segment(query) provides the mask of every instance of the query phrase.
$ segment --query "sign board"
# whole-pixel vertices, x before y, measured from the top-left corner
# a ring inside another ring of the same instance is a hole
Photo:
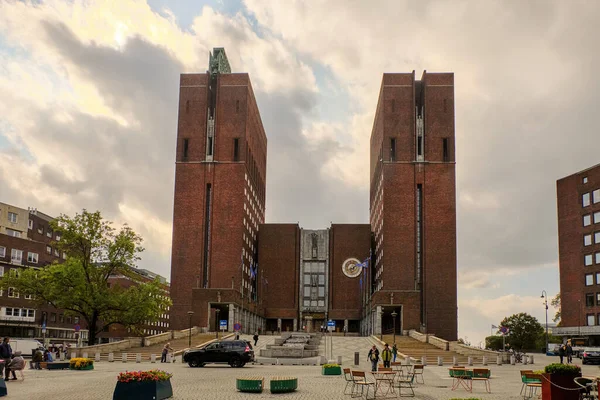
[[[505,335],[509,333],[509,328],[504,326],[501,326],[503,327],[499,327],[501,328],[499,329],[502,334]]]
[[[227,328],[227,320],[220,320],[220,329],[222,330],[226,330]]]
[[[75,332],[79,332],[81,328],[79,324],[76,324],[74,327]]]
[[[335,329],[335,321],[331,320],[327,321],[327,327],[329,331],[334,331]]]
[[[234,330],[237,331],[241,330],[241,326],[242,327],[240,323],[236,323],[235,325],[234,323]]]

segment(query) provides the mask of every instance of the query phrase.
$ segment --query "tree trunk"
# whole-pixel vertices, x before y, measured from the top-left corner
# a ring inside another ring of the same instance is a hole
[[[93,312],[91,317],[88,321],[88,328],[89,332],[88,337],[88,346],[90,346],[95,345],[97,332],[98,315],[97,312]]]

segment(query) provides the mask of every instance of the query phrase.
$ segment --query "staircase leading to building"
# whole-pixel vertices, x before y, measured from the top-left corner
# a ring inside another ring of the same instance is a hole
[[[402,336],[396,335],[396,343],[398,348],[398,352],[420,361],[424,356],[428,365],[437,365],[438,357],[442,357],[444,365],[451,365],[453,362],[453,358],[455,357],[458,364],[468,364],[468,356],[465,356],[452,351],[445,351],[431,344],[422,342],[408,336]],[[391,346],[393,343],[393,335],[383,335],[383,341]],[[482,363],[482,356],[472,356],[473,363]],[[488,360],[493,362],[494,360]]]

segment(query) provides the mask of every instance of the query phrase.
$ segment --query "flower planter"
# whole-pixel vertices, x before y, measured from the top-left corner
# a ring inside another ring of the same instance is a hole
[[[112,400],[160,400],[169,398],[173,396],[172,388],[170,380],[164,381],[153,381],[117,382]]]
[[[542,380],[542,400],[578,400],[580,391],[574,390],[566,390],[559,388],[562,387],[572,389],[578,388],[573,379],[581,376],[581,373],[572,375],[570,374],[566,375],[560,374],[552,374],[544,373]]]
[[[83,367],[78,367],[70,366],[69,369],[72,370],[93,370],[94,368],[93,364],[88,365]]]
[[[342,371],[340,366],[336,366],[338,367],[329,367],[327,368],[323,367],[322,370],[322,375],[341,375],[341,373]]]

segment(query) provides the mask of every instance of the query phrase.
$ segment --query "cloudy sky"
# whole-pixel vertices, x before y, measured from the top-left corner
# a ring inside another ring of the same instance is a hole
[[[180,72],[205,72],[210,48],[224,46],[234,71],[250,73],[268,138],[267,222],[299,222],[304,228],[326,228],[330,221],[368,223],[368,145],[382,72],[454,71],[455,75],[457,164],[459,302],[460,336],[477,345],[504,316],[523,311],[545,320],[540,294],[545,289],[552,297],[558,292],[557,241],[555,180],[600,162],[596,119],[600,100],[600,86],[596,71],[600,60],[595,41],[600,14],[599,1],[534,0],[372,1],[337,0],[309,1],[224,0],[72,1],[0,1],[0,201],[23,207],[33,206],[51,215],[71,214],[83,208],[101,210],[104,216],[119,223],[127,222],[144,236],[146,250],[141,266],[169,276],[178,82]]]

